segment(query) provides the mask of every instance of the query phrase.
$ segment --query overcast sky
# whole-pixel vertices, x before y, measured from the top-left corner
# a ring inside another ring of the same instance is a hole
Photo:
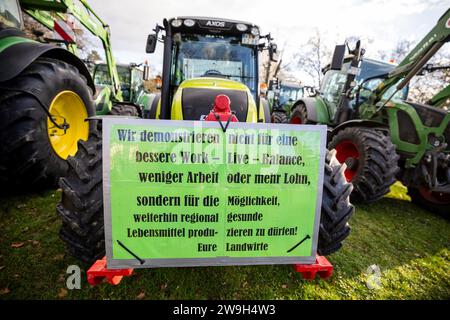
[[[436,23],[439,18],[450,6],[450,0],[299,0],[295,1],[279,0],[187,0],[183,1],[171,0],[88,0],[89,4],[111,27],[113,51],[118,61],[123,63],[148,61],[159,69],[162,62],[162,44],[153,55],[144,54],[146,38],[157,23],[161,24],[164,18],[187,15],[218,17],[247,21],[259,25],[264,33],[271,32],[280,47],[287,43],[285,59],[294,53],[299,46],[306,41],[316,28],[326,35],[328,44],[332,47],[337,43],[342,43],[348,35],[361,37],[368,56],[375,56],[379,49],[388,50],[394,47],[399,40],[404,39],[416,42],[420,40]]]

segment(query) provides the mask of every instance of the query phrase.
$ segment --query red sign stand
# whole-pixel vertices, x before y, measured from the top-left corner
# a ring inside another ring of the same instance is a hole
[[[324,256],[316,256],[316,263],[312,264],[298,264],[294,265],[295,271],[300,273],[304,279],[309,280],[313,280],[317,273],[321,279],[327,279],[332,276],[334,267]]]
[[[95,286],[105,281],[112,285],[118,285],[125,276],[131,276],[134,270],[135,269],[107,269],[106,264],[106,256],[102,259],[97,261],[91,266],[87,272],[87,281],[91,286]],[[293,266],[296,272],[300,273],[305,280],[313,280],[317,273],[321,279],[328,279],[333,273],[333,266],[324,256],[317,256],[315,264],[297,264]]]

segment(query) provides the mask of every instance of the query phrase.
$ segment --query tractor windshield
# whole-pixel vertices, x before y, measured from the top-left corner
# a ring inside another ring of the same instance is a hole
[[[17,0],[4,0],[0,1],[0,27],[3,25],[7,27],[21,28],[21,22],[20,11],[18,5]]]
[[[172,88],[178,87],[184,80],[201,77],[221,77],[237,81],[245,84],[255,95],[257,90],[257,79],[255,61],[256,63],[256,49],[242,44],[242,37],[236,36],[187,34],[175,33],[172,49],[172,56],[173,58],[171,76],[171,84]]]
[[[124,101],[129,101],[130,97],[130,92],[131,74],[129,66],[122,66],[118,65],[117,68],[122,94]],[[112,86],[112,82],[107,64],[98,64],[95,69],[94,74],[94,82],[96,86],[100,88],[106,86]]]
[[[364,100],[365,96],[368,96],[368,92],[363,91],[371,91],[375,90],[378,85],[384,80],[383,76],[391,72],[395,67],[395,65],[390,64],[370,59],[362,60],[361,67],[361,73],[355,78],[358,84],[363,84],[362,93],[362,100]],[[404,89],[396,93],[391,99],[403,100],[407,100],[408,90],[408,85]],[[395,86],[393,86],[383,95],[383,99],[388,99],[395,91]],[[374,78],[367,81],[363,83],[364,79],[368,79],[370,78]]]
[[[286,86],[281,86],[280,95],[280,103],[282,103],[282,104],[291,100],[296,101],[303,97],[303,88],[290,87]]]
[[[108,66],[105,64],[98,64],[94,72],[94,83],[97,85],[104,86],[108,86],[112,85],[111,77],[110,76]],[[119,79],[121,83],[129,86],[131,73],[130,75],[130,69],[126,66],[117,66],[118,76],[119,74]]]
[[[380,76],[384,74],[387,74],[392,71],[395,67],[395,65],[390,64],[374,60],[368,59],[361,61],[361,70],[360,74],[355,78],[359,82],[365,79],[373,77]]]
[[[388,73],[396,67],[393,65],[368,59],[362,61],[359,74],[355,79],[360,88],[356,87],[359,91],[359,98],[358,105],[359,105],[366,101],[372,92],[384,79],[384,75]],[[331,70],[327,71],[323,79],[321,90],[321,93],[325,99],[332,105],[337,106],[339,102],[347,80],[348,72],[350,66],[350,62],[345,62],[341,70]],[[408,85],[404,89],[396,93],[392,98],[395,100],[406,100],[408,92]],[[389,99],[395,91],[395,86],[386,91],[381,99]],[[353,104],[354,106],[357,100],[353,100]],[[371,78],[373,78],[366,81],[364,80]]]

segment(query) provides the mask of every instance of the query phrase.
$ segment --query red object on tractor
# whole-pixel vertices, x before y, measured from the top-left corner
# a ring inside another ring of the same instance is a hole
[[[332,276],[334,267],[324,256],[316,256],[316,263],[312,264],[298,264],[294,265],[295,271],[301,273],[303,278],[307,280],[313,280],[318,272],[320,278],[324,279],[328,279]]]
[[[90,285],[93,286],[97,285],[101,283],[106,279],[108,283],[114,285],[118,285],[121,281],[124,276],[131,276],[134,269],[107,269],[106,264],[106,256],[102,259],[97,261],[91,266],[87,272],[87,280]]]
[[[230,106],[230,100],[228,96],[223,94],[221,94],[216,96],[214,103],[213,109],[204,120],[207,121],[226,121],[230,120],[230,122],[239,122],[237,118],[234,114],[232,114]]]

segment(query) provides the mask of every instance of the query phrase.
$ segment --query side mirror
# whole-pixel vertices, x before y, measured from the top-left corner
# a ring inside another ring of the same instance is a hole
[[[277,45],[274,43],[270,43],[269,46],[269,55],[270,61],[275,62],[279,61],[278,60],[277,51]]]
[[[330,67],[331,70],[341,70],[343,65],[344,58],[346,50],[346,46],[344,45],[336,45],[333,55],[332,60]]]
[[[148,81],[150,77],[150,67],[146,64],[145,63],[143,70],[143,79],[144,81]]]
[[[146,53],[154,53],[156,48],[157,40],[157,35],[155,34],[150,34],[147,39],[146,49]]]

